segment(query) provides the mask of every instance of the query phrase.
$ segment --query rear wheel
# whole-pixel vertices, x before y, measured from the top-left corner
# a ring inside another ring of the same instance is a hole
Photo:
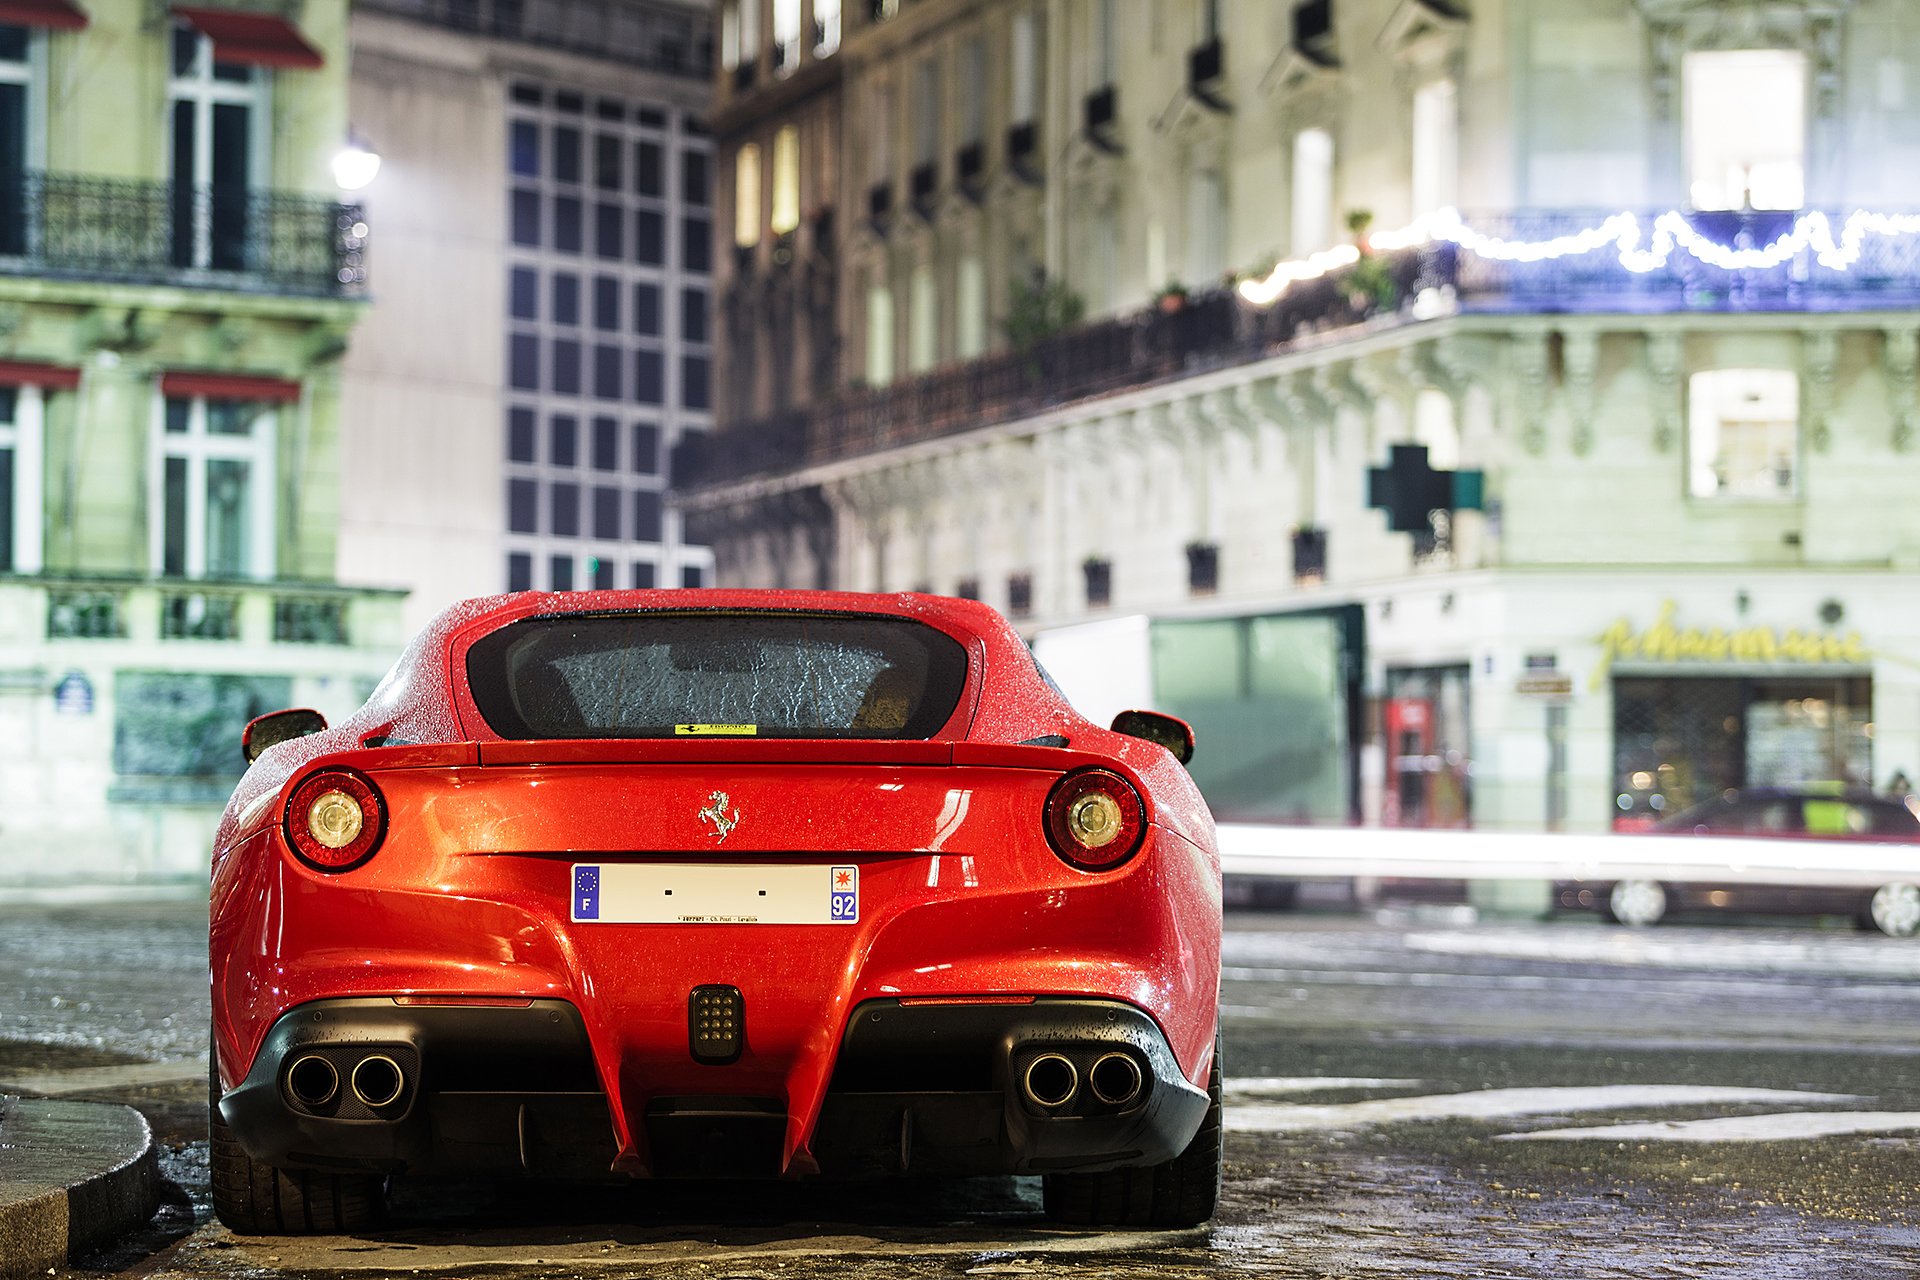
[[[1171,1160],[1157,1165],[1079,1174],[1049,1174],[1042,1180],[1045,1215],[1060,1223],[1094,1226],[1134,1226],[1163,1229],[1199,1226],[1214,1216],[1222,1182],[1222,1067],[1220,1043],[1217,1036],[1208,1084],[1209,1103],[1202,1124],[1185,1150]]]
[[[209,1132],[212,1204],[216,1217],[235,1233],[253,1235],[330,1234],[368,1230],[382,1225],[386,1215],[385,1179],[376,1175],[346,1175],[275,1167],[253,1161],[220,1117],[217,1068],[210,1082]]]

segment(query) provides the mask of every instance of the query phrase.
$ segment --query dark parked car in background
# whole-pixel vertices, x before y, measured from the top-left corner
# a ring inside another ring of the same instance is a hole
[[[1917,847],[1910,875],[1872,888],[1813,882],[1792,885],[1688,880],[1625,879],[1614,881],[1556,881],[1555,906],[1567,910],[1598,910],[1610,920],[1631,925],[1650,925],[1679,912],[1724,911],[1812,916],[1841,914],[1896,938],[1920,934],[1920,851]],[[1651,829],[1654,834],[1849,840],[1877,843],[1920,843],[1920,797],[1882,797],[1862,791],[1810,787],[1729,790],[1667,818]]]

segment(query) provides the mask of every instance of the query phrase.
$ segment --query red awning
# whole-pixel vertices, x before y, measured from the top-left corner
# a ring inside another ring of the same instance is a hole
[[[90,21],[88,15],[70,0],[0,0],[0,23],[63,30],[78,30],[86,27]]]
[[[313,69],[323,65],[322,55],[300,33],[291,21],[278,16],[221,9],[175,6],[171,11],[213,42],[215,61],[281,68]]]
[[[290,403],[299,400],[301,387],[298,382],[270,377],[210,372],[167,372],[161,376],[161,389],[164,396],[180,398],[202,396],[210,399],[281,403]]]
[[[73,390],[79,385],[80,369],[27,361],[0,360],[0,385],[19,386],[25,385],[57,390]]]

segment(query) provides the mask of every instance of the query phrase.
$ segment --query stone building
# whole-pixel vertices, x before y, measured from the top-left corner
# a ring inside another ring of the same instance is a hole
[[[341,458],[340,357],[366,303],[362,256],[370,230],[360,210],[340,202],[329,167],[347,137],[346,0],[310,0],[296,11],[154,5],[136,0],[42,0],[8,7],[0,24],[0,741],[0,880],[19,882],[204,874],[213,823],[241,766],[240,730],[250,716],[291,704],[340,715],[359,703],[398,646],[398,596],[335,577]]]
[[[357,578],[410,588],[410,630],[456,599],[505,590],[699,585],[710,580],[711,553],[686,539],[664,500],[668,455],[684,433],[709,426],[715,326],[708,271],[714,236],[707,113],[712,42],[704,6],[655,0],[361,0],[352,16],[352,125],[384,158],[365,198],[370,219],[380,225],[378,296],[345,362],[348,454],[369,460],[342,497],[341,568]]]
[[[741,399],[682,480],[681,502],[715,546],[721,581],[976,594],[1010,613],[1088,710],[1136,693],[1202,722],[1198,775],[1222,814],[1433,825],[1634,827],[1729,786],[1875,785],[1920,766],[1920,449],[1920,155],[1920,10],[1897,0],[1174,0],[911,0],[850,9],[834,59],[841,128],[818,162],[838,167],[837,197],[810,214],[837,228],[836,387],[781,412],[766,397]],[[763,33],[802,3],[737,0],[751,83],[722,81],[721,219],[740,184],[735,144],[779,134],[789,109]],[[742,347],[729,384],[757,387],[776,351]],[[721,295],[763,287],[757,258],[723,265]]]

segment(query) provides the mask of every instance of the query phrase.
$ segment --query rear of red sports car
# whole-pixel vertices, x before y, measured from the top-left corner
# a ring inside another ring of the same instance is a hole
[[[1211,1216],[1219,1180],[1219,873],[1210,818],[1186,771],[1164,747],[1086,723],[1051,689],[1017,636],[990,608],[932,597],[704,591],[514,595],[453,609],[419,637],[365,709],[339,726],[265,751],[236,791],[214,850],[212,922],[215,1211],[243,1231],[347,1230],[377,1221],[388,1174],[724,1177],[1045,1174],[1048,1213],[1067,1222],[1186,1226]]]

